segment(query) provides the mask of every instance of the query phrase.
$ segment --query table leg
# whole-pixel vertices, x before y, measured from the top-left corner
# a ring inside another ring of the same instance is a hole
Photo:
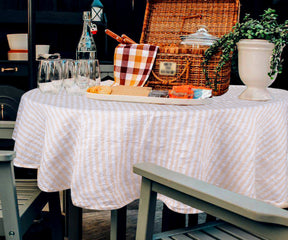
[[[68,234],[68,239],[71,240],[78,240],[82,239],[82,208],[77,207],[73,205],[71,198],[71,191],[69,190],[65,190],[66,213],[66,217],[65,222],[67,228]]]
[[[127,210],[127,206],[121,208],[120,209],[114,210],[111,211],[111,225],[110,236],[110,240],[125,240],[126,238],[126,222]]]

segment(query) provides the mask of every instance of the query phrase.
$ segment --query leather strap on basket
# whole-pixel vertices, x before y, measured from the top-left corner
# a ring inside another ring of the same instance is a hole
[[[183,17],[182,20],[180,31],[181,32],[182,32],[184,27],[185,21],[187,19],[196,18],[200,18],[201,20],[203,16],[200,14],[194,14],[196,15],[192,15],[187,17]]]
[[[156,75],[156,74],[152,69],[152,73],[155,78],[156,79],[161,82],[162,82],[163,85],[167,85],[178,80],[186,73],[185,80],[186,78],[186,84],[188,84],[189,75],[189,71],[191,63],[192,62],[188,61],[187,62],[182,72],[181,73],[181,74],[174,78],[170,80],[161,79],[160,77]]]

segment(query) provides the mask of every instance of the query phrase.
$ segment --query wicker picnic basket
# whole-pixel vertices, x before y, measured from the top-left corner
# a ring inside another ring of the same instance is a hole
[[[191,34],[196,32],[200,25],[205,25],[208,29],[210,34],[219,37],[231,31],[233,26],[238,22],[240,5],[239,0],[148,0],[145,13],[144,21],[140,43],[147,43],[160,46],[152,72],[146,84],[154,89],[170,89],[176,85],[191,84],[197,86],[207,86],[207,81],[204,75],[201,64],[203,60],[203,55],[207,47],[201,46],[197,48],[190,46],[180,45],[181,40],[180,36]],[[213,57],[209,63],[208,70],[209,78],[211,82],[210,86],[213,90],[213,95],[221,95],[228,91],[230,81],[231,65],[231,61],[224,66],[221,71],[219,77],[215,81],[215,71],[222,53],[219,53]],[[160,74],[160,65],[171,62],[176,64],[176,72],[172,75]]]

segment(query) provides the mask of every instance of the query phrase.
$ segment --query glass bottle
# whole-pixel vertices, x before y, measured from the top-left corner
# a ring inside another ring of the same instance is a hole
[[[84,11],[83,14],[83,29],[82,33],[76,52],[76,59],[96,59],[97,55],[97,51],[95,42],[91,33],[91,15],[89,11]]]

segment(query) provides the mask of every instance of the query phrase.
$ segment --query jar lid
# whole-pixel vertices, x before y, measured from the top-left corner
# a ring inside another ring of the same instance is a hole
[[[201,25],[197,31],[198,32],[188,35],[184,36],[180,36],[181,40],[181,44],[190,45],[198,47],[201,45],[207,46],[211,46],[219,38],[208,33],[207,27],[203,25]]]

